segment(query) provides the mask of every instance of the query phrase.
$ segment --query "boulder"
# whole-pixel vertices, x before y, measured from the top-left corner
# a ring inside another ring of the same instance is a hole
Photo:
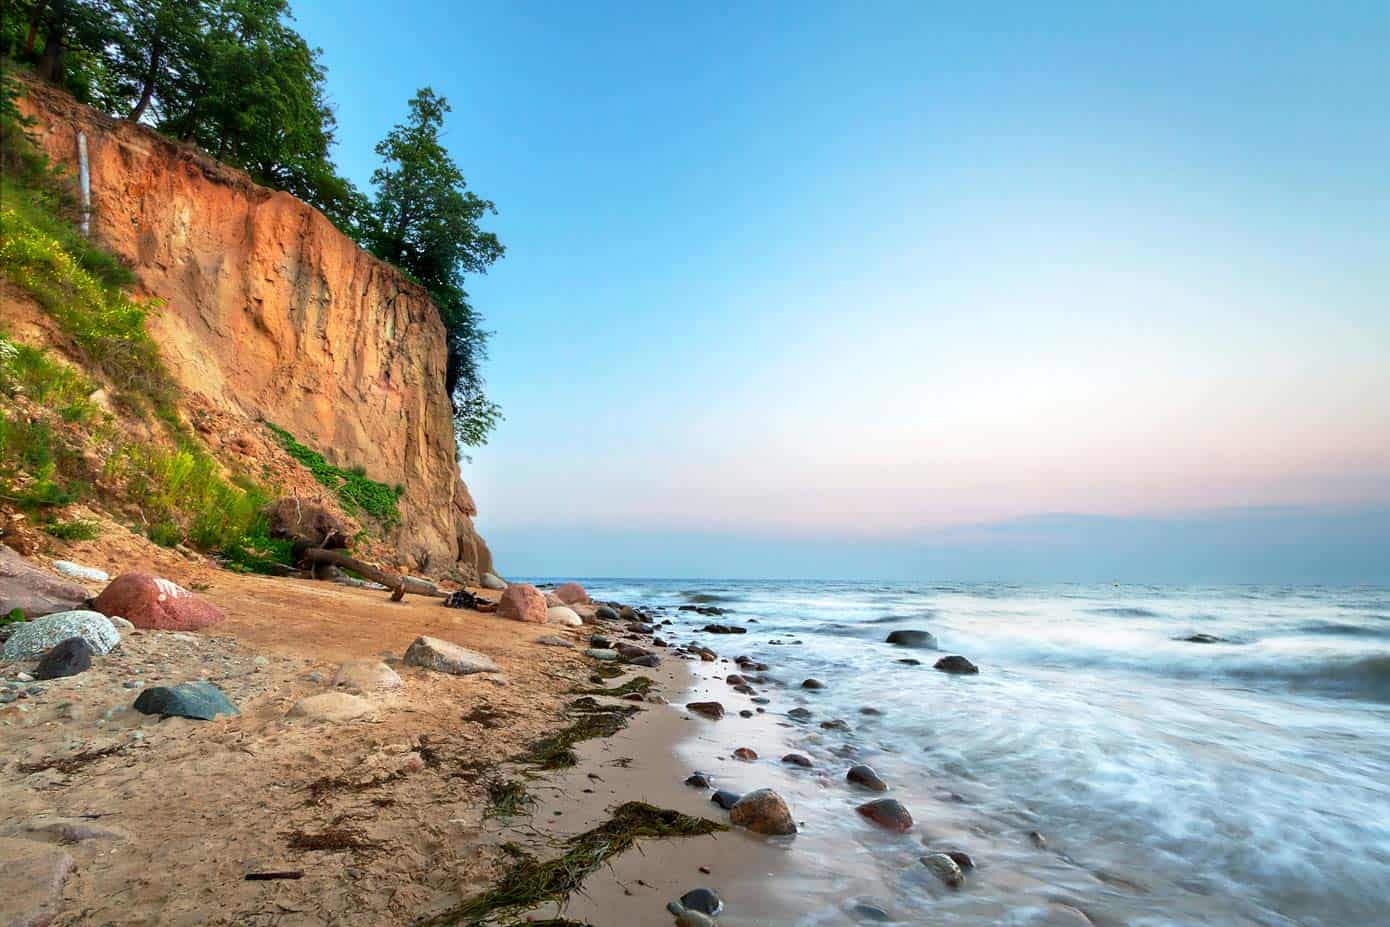
[[[583,622],[579,615],[569,607],[562,605],[547,608],[547,623],[568,627],[581,627]]]
[[[709,701],[705,702],[694,702],[686,704],[687,709],[692,712],[714,720],[718,720],[723,718],[725,714],[725,710],[721,703],[714,701]]]
[[[810,758],[798,753],[790,753],[783,756],[781,762],[784,764],[797,766],[803,768],[811,768],[813,764]]]
[[[59,911],[63,886],[74,865],[72,856],[60,848],[36,841],[0,838],[0,871],[4,872],[5,890],[0,896],[0,922],[10,927],[41,927],[50,923]]]
[[[628,658],[622,661],[629,665],[647,668],[656,668],[660,663],[660,657],[652,653],[648,653],[644,655],[632,658]]]
[[[240,713],[222,691],[210,683],[203,681],[196,681],[173,686],[159,686],[148,688],[141,692],[134,704],[135,709],[146,714],[158,714],[165,717],[173,716],[201,720],[212,720],[221,714],[235,715]]]
[[[859,814],[876,824],[887,829],[899,832],[905,832],[913,826],[913,820],[907,809],[895,799],[878,799],[858,806],[856,810]]]
[[[612,662],[617,661],[620,657],[619,653],[613,649],[595,647],[586,650],[585,655],[593,659],[603,662]]]
[[[289,710],[289,716],[329,722],[342,722],[352,720],[370,714],[374,709],[373,704],[360,696],[338,691],[329,691],[302,698]]]
[[[535,639],[535,643],[545,646],[573,649],[574,645],[570,640],[556,635],[544,635]]]
[[[52,564],[53,568],[63,575],[73,579],[95,582],[108,582],[110,577],[105,571],[65,560],[55,560]]]
[[[568,605],[589,603],[590,599],[584,588],[577,582],[567,582],[555,588],[554,593],[563,603]]]
[[[710,917],[716,917],[724,910],[724,903],[716,891],[706,888],[698,888],[687,892],[680,898],[679,903],[684,909],[697,911]]]
[[[619,613],[614,609],[607,605],[601,605],[596,608],[595,614],[596,618],[607,621],[615,621],[619,620]]]
[[[741,797],[741,795],[727,790],[717,790],[711,797],[711,801],[726,810],[731,809]]]
[[[850,725],[843,719],[833,719],[820,722],[820,728],[827,730],[845,732],[849,732],[851,729]]]
[[[797,720],[808,720],[814,715],[810,710],[803,707],[796,707],[788,711],[788,717]]]
[[[802,689],[811,690],[820,690],[825,688],[824,683],[819,680],[812,678],[808,678],[802,682],[801,687]]]
[[[33,674],[35,678],[40,680],[60,678],[76,675],[85,671],[91,667],[93,652],[91,645],[82,637],[72,637],[57,644],[44,655]]]
[[[881,779],[873,768],[867,765],[861,764],[850,768],[846,777],[847,781],[877,792],[882,792],[888,789],[887,784]]]
[[[949,655],[940,659],[934,664],[934,668],[940,671],[953,674],[978,674],[979,668],[964,656],[956,655]]]
[[[200,596],[168,580],[145,573],[126,573],[113,580],[94,601],[93,607],[105,615],[117,615],[125,618],[138,628],[182,631],[195,630],[222,621],[225,617],[221,610]]]
[[[712,788],[712,783],[708,774],[697,771],[688,776],[684,783],[689,786],[697,788],[706,789]]]
[[[763,835],[788,835],[796,833],[797,828],[786,802],[773,790],[764,788],[745,794],[730,808],[730,819],[733,824]]]
[[[510,585],[503,591],[497,607],[498,616],[506,619],[544,624],[547,620],[547,608],[544,596],[537,588],[527,584],[518,583]]]
[[[959,888],[964,882],[964,875],[960,866],[951,856],[945,853],[933,853],[920,857],[921,863],[934,873],[948,886],[952,888]]]
[[[751,748],[745,747],[741,747],[733,750],[733,756],[737,759],[748,762],[758,759],[758,754]]]
[[[893,645],[933,650],[938,649],[937,640],[931,633],[923,630],[894,630],[887,635],[886,642]]]
[[[17,608],[29,619],[58,612],[70,611],[82,608],[90,597],[88,591],[78,584],[55,576],[30,563],[10,548],[0,545],[0,615],[6,615]]]
[[[583,621],[586,624],[592,624],[596,619],[599,607],[589,603],[574,603],[569,606]]]
[[[489,572],[484,572],[480,579],[480,586],[485,589],[497,591],[502,591],[508,588],[508,584],[493,573]]]
[[[452,642],[421,635],[405,651],[403,663],[453,675],[466,675],[478,673],[496,673],[501,671],[494,661],[486,655],[470,650]]]
[[[268,533],[271,537],[289,540],[303,546],[332,549],[346,549],[353,533],[347,523],[321,505],[291,497],[284,497],[268,504],[261,513],[266,517]]]
[[[396,689],[402,687],[403,683],[400,676],[390,667],[379,660],[364,659],[345,662],[339,669],[332,682],[334,687],[363,692]]]
[[[0,652],[5,660],[18,660],[37,659],[62,642],[74,637],[80,637],[89,644],[94,654],[106,654],[119,643],[120,637],[113,624],[100,612],[79,610],[54,613],[17,625]]]

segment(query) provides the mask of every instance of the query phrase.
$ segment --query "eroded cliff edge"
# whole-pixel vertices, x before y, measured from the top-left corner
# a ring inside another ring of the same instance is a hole
[[[459,474],[449,400],[445,392],[446,332],[425,291],[390,265],[365,252],[315,209],[290,195],[255,184],[246,175],[149,129],[105,116],[48,87],[26,81],[19,109],[36,121],[30,131],[51,159],[77,173],[78,134],[85,135],[91,180],[91,234],[130,264],[144,293],[165,303],[148,324],[180,388],[225,411],[278,424],[340,466],[363,465],[372,479],[406,489],[399,503],[403,523],[386,536],[404,567],[436,574],[455,568],[468,578],[492,569],[490,553],[472,523],[477,507]]]

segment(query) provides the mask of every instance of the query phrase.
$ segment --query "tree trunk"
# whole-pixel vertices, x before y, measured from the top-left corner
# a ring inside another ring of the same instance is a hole
[[[67,0],[54,0],[52,15],[49,20],[44,49],[38,64],[39,76],[50,83],[59,84],[63,81],[64,67],[64,59],[67,25]]]
[[[128,117],[129,121],[139,122],[151,102],[162,53],[163,36],[161,32],[157,30],[153,38],[150,55],[150,65],[141,92],[139,101]]]
[[[34,47],[36,42],[38,27],[47,5],[47,0],[41,0],[35,6],[30,18],[24,49],[24,58],[29,58],[33,55]]]

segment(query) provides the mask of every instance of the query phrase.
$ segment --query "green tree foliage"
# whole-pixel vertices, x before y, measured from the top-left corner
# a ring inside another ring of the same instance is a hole
[[[428,87],[421,89],[409,103],[408,119],[394,127],[375,149],[385,162],[371,177],[375,193],[363,231],[363,241],[371,251],[409,273],[427,288],[439,310],[447,332],[449,350],[446,388],[454,404],[456,429],[461,443],[472,446],[482,445],[501,416],[498,406],[486,398],[480,365],[485,356],[487,336],[462,284],[466,273],[483,273],[506,251],[494,233],[483,231],[479,222],[496,207],[467,189],[464,176],[439,139],[445,115],[451,110],[446,100]]]
[[[488,335],[463,286],[465,274],[482,273],[505,252],[494,234],[481,230],[480,221],[495,206],[467,189],[465,178],[439,139],[448,102],[427,87],[415,95],[406,121],[395,127],[375,149],[385,163],[373,175],[374,197],[371,201],[338,173],[330,157],[337,123],[326,97],[321,53],[294,30],[288,0],[10,0],[0,4],[0,54],[30,64],[41,77],[66,87],[80,99],[119,117],[148,124],[242,169],[260,183],[282,189],[319,208],[335,224],[369,250],[407,272],[428,289],[448,332],[447,390],[454,406],[457,435],[463,445],[482,445],[501,417],[499,407],[486,397],[481,371]]]

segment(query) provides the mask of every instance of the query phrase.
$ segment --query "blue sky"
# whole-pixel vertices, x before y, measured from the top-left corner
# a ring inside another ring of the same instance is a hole
[[[406,4],[297,2],[298,27],[324,51],[340,125],[339,166],[364,187],[376,160],[371,150],[418,86],[431,85],[453,103],[447,142],[477,192],[496,201],[507,258],[469,288],[495,334],[487,379],[508,420],[464,469],[502,569],[517,574],[1093,579],[1390,580],[1390,557],[1365,553],[1390,542],[1390,254],[1390,6],[1382,3],[964,4]],[[1220,536],[1201,558],[1193,538]]]

